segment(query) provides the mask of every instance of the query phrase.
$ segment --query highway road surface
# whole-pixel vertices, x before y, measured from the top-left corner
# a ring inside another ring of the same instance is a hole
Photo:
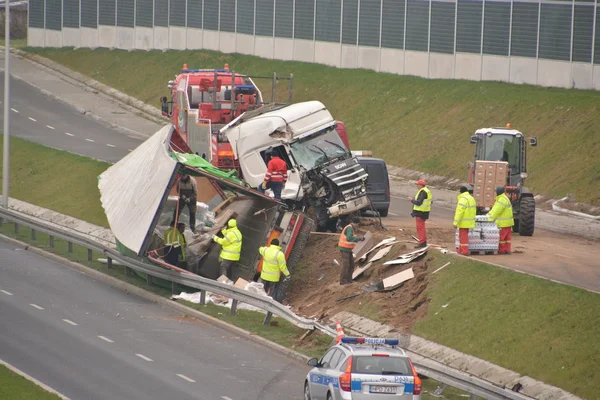
[[[259,345],[203,322],[182,317],[172,310],[97,282],[82,273],[28,251],[14,249],[10,244],[0,241],[0,321],[0,358],[71,399],[144,399],[269,400],[302,398],[302,379],[308,370],[306,366]]]

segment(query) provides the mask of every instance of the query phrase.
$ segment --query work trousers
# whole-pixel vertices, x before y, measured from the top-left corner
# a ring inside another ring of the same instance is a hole
[[[468,235],[469,233],[469,229],[467,228],[459,228],[459,245],[457,249],[457,253],[464,255],[469,255],[469,239]]]
[[[426,220],[422,218],[418,217],[415,217],[416,223],[417,234],[419,241],[418,245],[419,244],[423,244],[427,242],[426,229]]]
[[[178,205],[179,214],[177,214],[177,207],[174,212],[173,219],[174,221],[177,216],[178,219],[185,206],[187,206],[189,215],[189,228],[192,232],[196,233],[196,198],[192,197],[189,203],[187,203],[183,200],[179,199],[179,207]]]
[[[504,227],[500,228],[499,239],[499,243],[498,254],[510,254],[511,252],[512,227]]]
[[[165,255],[164,260],[169,264],[174,266],[179,267],[179,260],[182,253],[181,247],[166,246],[165,251]]]
[[[232,278],[232,266],[234,265],[235,261],[227,260],[221,258],[219,259],[220,267],[220,275],[224,275],[231,280]]]
[[[262,188],[262,184],[258,186],[258,191],[264,194],[267,189],[271,189],[273,192],[275,200],[276,199],[280,200],[283,187],[284,187],[284,183],[282,182],[278,182],[268,181],[265,189]]]
[[[266,295],[270,295],[272,291],[274,292],[276,288],[276,287],[279,282],[273,282],[265,280],[264,281],[261,277],[259,281],[259,282],[263,284],[265,292],[268,294]]]
[[[352,274],[354,270],[354,260],[352,252],[340,251],[341,255],[342,263],[340,278],[340,285],[348,284],[352,283]]]

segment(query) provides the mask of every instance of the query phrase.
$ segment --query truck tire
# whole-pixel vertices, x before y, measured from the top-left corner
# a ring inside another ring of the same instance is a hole
[[[311,232],[315,226],[315,222],[311,219],[305,216],[302,227],[299,232],[293,249],[286,261],[289,271],[293,280],[294,268],[302,256]],[[285,283],[281,282],[275,286],[275,290],[271,295],[274,300],[281,303],[285,297],[285,294],[289,285],[289,282]]]
[[[520,202],[519,223],[519,232],[521,236],[532,236],[534,232],[535,222],[535,199],[532,197],[523,197]]]
[[[388,213],[389,209],[382,209],[378,210],[380,216],[383,217],[387,217],[388,215]]]

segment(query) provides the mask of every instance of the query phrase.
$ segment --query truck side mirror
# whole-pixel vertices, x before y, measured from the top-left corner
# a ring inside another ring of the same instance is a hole
[[[472,135],[470,138],[470,143],[472,144],[476,144],[478,140],[478,135]]]
[[[531,138],[529,138],[530,144],[533,147],[537,146],[537,138],[533,137]]]

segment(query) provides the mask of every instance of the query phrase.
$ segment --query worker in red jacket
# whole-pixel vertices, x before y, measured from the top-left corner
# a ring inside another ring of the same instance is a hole
[[[267,171],[263,183],[257,189],[263,194],[267,189],[271,189],[274,194],[274,198],[280,200],[281,198],[281,193],[287,180],[287,166],[286,162],[275,154],[271,148],[270,148],[265,151],[265,157],[270,159],[267,165]]]

